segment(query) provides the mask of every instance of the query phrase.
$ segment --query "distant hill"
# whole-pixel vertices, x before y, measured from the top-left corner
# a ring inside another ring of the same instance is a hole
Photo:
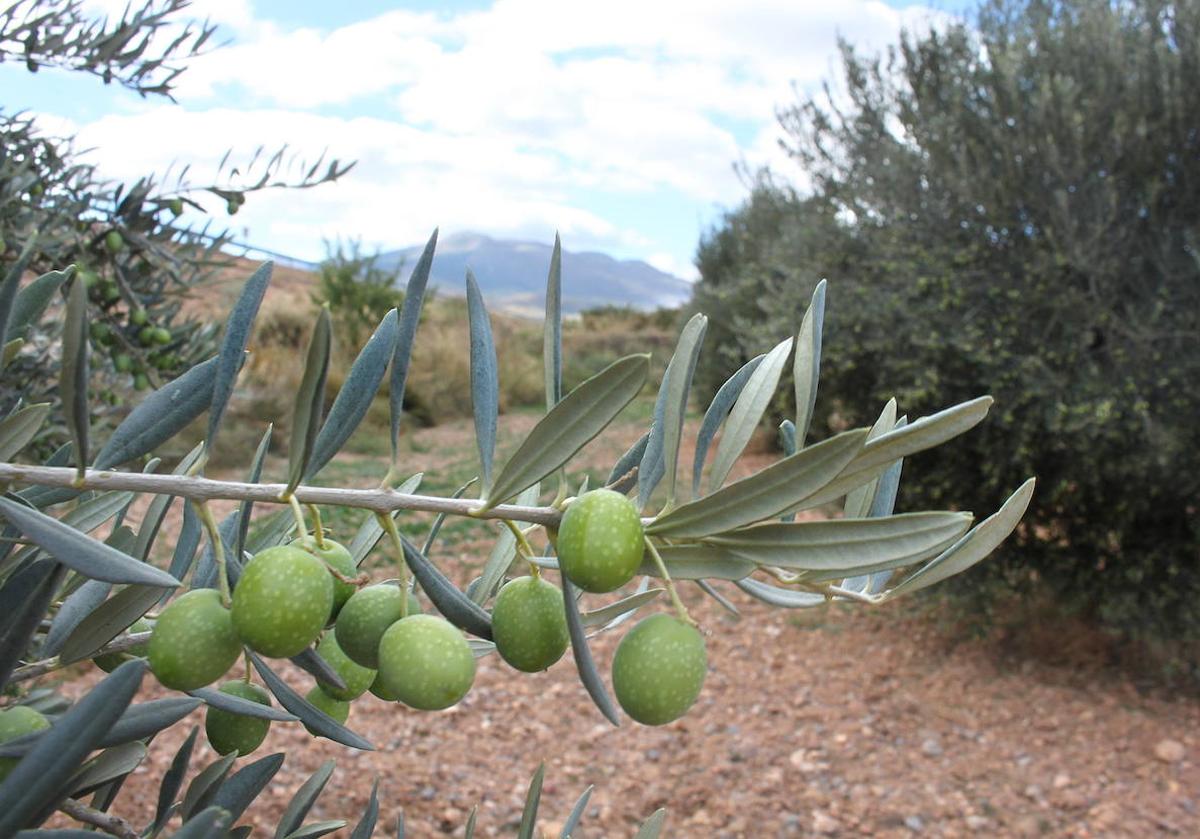
[[[430,284],[444,294],[463,295],[466,268],[471,267],[490,308],[539,317],[544,310],[544,293],[552,246],[547,244],[493,239],[480,234],[464,233],[440,238],[431,271]],[[637,260],[618,260],[599,252],[571,252],[564,249],[562,257],[563,309],[568,314],[600,306],[628,306],[642,310],[679,306],[691,297],[691,283]],[[402,261],[406,276],[420,255],[423,246],[418,245],[381,254],[378,265],[390,269]]]

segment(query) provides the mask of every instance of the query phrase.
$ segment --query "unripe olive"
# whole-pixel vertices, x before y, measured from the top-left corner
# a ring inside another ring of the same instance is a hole
[[[332,698],[344,701],[350,701],[360,696],[368,690],[376,678],[377,671],[358,664],[349,658],[340,647],[333,632],[327,632],[317,647],[317,652],[341,678],[346,685],[346,689],[339,689],[324,683],[319,684],[320,689]]]
[[[644,725],[661,725],[679,718],[694,704],[701,690],[707,669],[707,659],[703,637],[697,629],[673,616],[661,613],[643,619],[620,642],[612,663],[612,679],[614,692],[621,706],[630,717]]]
[[[125,651],[105,654],[93,659],[94,663],[103,670],[110,673],[119,665],[133,658],[147,656],[149,641],[145,641]],[[150,631],[153,627],[151,623],[144,618],[140,618],[129,627],[128,632],[132,634]]]
[[[172,336],[170,331],[163,327],[154,327],[152,334],[152,342],[161,345],[163,345],[170,343]]]
[[[402,593],[399,586],[392,584],[379,584],[366,587],[354,593],[343,606],[335,624],[335,633],[340,647],[351,660],[365,667],[379,669],[379,643],[387,629],[401,618]],[[420,612],[420,605],[409,591],[408,610],[409,615]]]
[[[0,711],[0,745],[28,734],[49,729],[50,721],[38,711],[28,706],[19,705]],[[0,757],[0,783],[4,780],[20,760],[20,757]]]
[[[332,577],[322,562],[307,552],[291,546],[281,545],[262,550],[245,565],[234,593],[231,610],[234,625],[241,639],[254,650],[270,657],[291,657],[305,650],[319,635],[327,620],[333,600]]]
[[[369,689],[370,693],[382,700],[390,702],[394,702],[399,700],[399,696],[386,688],[376,670],[376,676]]]
[[[148,314],[145,309],[137,308],[130,313],[130,324],[137,326],[143,326],[147,324],[148,320]]]
[[[114,254],[118,253],[124,249],[125,245],[123,237],[119,231],[111,230],[105,235],[105,246],[110,253]]]
[[[547,669],[563,655],[570,641],[565,618],[563,594],[556,586],[544,579],[526,576],[509,581],[498,593],[492,612],[493,639],[502,658],[516,669],[526,672],[535,672]]]
[[[303,697],[312,705],[341,724],[345,724],[348,718],[351,704],[347,701],[335,699],[326,694],[320,687],[314,687]],[[316,737],[317,732],[305,724],[306,729]]]
[[[136,390],[145,390],[149,385],[148,377],[143,373],[139,372],[134,377],[133,385]]]
[[[155,623],[147,651],[150,667],[160,682],[166,687],[182,691],[194,690],[209,684],[226,673],[241,653],[242,647],[229,611],[221,604],[218,592],[211,589],[195,589],[179,597],[164,609]]]
[[[119,288],[115,282],[106,282],[103,286],[102,291],[103,299],[108,302],[115,302],[120,299],[121,296]]]
[[[181,199],[177,198],[173,198],[168,203],[168,207],[175,216],[181,215],[183,211],[183,203]]]
[[[644,547],[642,526],[637,508],[627,497],[611,490],[599,489],[587,493],[577,499],[567,508],[560,525],[556,544],[560,567],[572,583],[589,592],[600,593],[612,591],[627,583],[634,576],[641,564]]]
[[[291,541],[291,545],[302,549],[322,560],[325,564],[343,576],[353,578],[358,574],[357,568],[348,549],[339,543],[324,537],[324,548],[318,547],[314,536],[307,536]],[[331,620],[337,617],[345,603],[357,590],[354,585],[333,577],[334,598],[330,616]]]
[[[430,615],[414,615],[396,622],[385,632],[379,646],[379,673],[387,690],[408,706],[422,710],[440,710],[454,705],[464,697],[472,685],[476,670],[474,656],[462,632],[443,618]]]
[[[235,751],[242,756],[250,754],[262,744],[270,728],[270,720],[236,713],[209,706],[206,712],[205,731],[209,743],[218,754],[225,755]],[[234,680],[221,685],[220,692],[266,706],[272,705],[267,691],[261,687],[239,680]]]
[[[133,364],[131,357],[127,354],[123,353],[119,353],[114,358],[114,368],[121,373],[127,373],[131,371]]]
[[[30,195],[33,197],[41,197],[44,193],[44,187],[39,181],[30,187]]]
[[[229,215],[233,215],[237,213],[239,209],[240,205],[238,202],[233,199],[229,199],[227,202],[227,212]]]

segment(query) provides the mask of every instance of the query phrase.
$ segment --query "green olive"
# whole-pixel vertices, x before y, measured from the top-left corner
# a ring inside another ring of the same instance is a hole
[[[350,710],[350,702],[332,698],[319,687],[314,687],[303,697],[312,705],[340,724],[345,724],[348,718]],[[305,723],[305,726],[311,734],[317,737],[317,733]]]
[[[50,721],[42,714],[29,706],[20,705],[0,711],[0,744],[4,743],[35,732],[50,728]],[[0,757],[0,782],[3,782],[21,758],[17,757]]]
[[[402,618],[402,596],[399,586],[385,583],[366,587],[354,593],[341,609],[335,624],[335,633],[340,647],[351,660],[365,667],[379,669],[379,643],[388,628]],[[420,605],[410,591],[408,595],[408,611],[410,615],[420,612]]]
[[[208,685],[226,673],[241,653],[242,645],[233,624],[230,611],[222,606],[218,592],[210,589],[198,589],[188,592],[175,600],[164,609],[155,623],[147,649],[150,667],[160,682],[166,687],[182,691],[192,690]]]
[[[333,600],[333,580],[323,562],[307,552],[294,547],[282,545],[269,548],[258,553],[244,567],[233,595],[231,611],[234,625],[241,639],[254,650],[270,657],[291,657],[303,651],[318,637],[327,620]]]
[[[350,578],[357,576],[358,570],[348,549],[339,543],[328,538],[323,538],[324,547],[318,547],[314,536],[307,536],[294,540],[290,544],[311,553],[341,575]],[[345,582],[335,577],[333,578],[334,596],[330,619],[335,619],[346,602],[357,590],[354,584]]]
[[[640,567],[644,549],[642,524],[636,506],[625,496],[607,489],[598,489],[584,494],[569,505],[561,521],[556,544],[561,569],[571,582],[588,592],[601,593],[612,591],[630,581]]]
[[[618,702],[630,717],[644,725],[661,725],[679,718],[694,704],[701,690],[707,670],[707,659],[703,637],[695,627],[667,614],[656,614],[641,621],[620,641],[612,665],[612,683]]]
[[[346,685],[346,689],[339,689],[327,684],[321,683],[320,688],[332,698],[345,701],[350,701],[360,696],[368,690],[376,678],[377,671],[358,664],[352,660],[342,651],[333,632],[327,632],[317,647],[317,652],[341,678]]]
[[[105,246],[110,253],[115,254],[123,250],[125,246],[124,238],[120,232],[116,230],[110,230],[105,237]]]
[[[565,618],[563,594],[560,589],[544,579],[526,576],[509,581],[497,595],[492,614],[493,639],[502,658],[516,669],[525,672],[535,672],[547,669],[563,655],[570,641]]]
[[[394,623],[384,634],[379,645],[379,673],[387,690],[408,706],[422,710],[440,710],[454,705],[464,697],[473,683],[476,667],[473,653],[461,631],[443,618],[430,615],[413,615]]]
[[[227,711],[211,706],[206,710],[205,731],[209,743],[218,754],[225,755],[235,751],[242,756],[252,753],[262,744],[270,728],[270,720]],[[226,682],[219,688],[220,692],[266,706],[272,705],[267,691],[261,687],[239,680]]]

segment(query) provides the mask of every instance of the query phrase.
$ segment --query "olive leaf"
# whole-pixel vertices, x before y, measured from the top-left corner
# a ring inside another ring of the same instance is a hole
[[[171,589],[162,586],[130,585],[95,607],[86,617],[82,619],[64,640],[59,651],[60,660],[64,663],[73,663],[90,657],[153,608]]]
[[[113,586],[109,583],[93,580],[87,580],[80,587],[64,600],[52,620],[39,653],[44,657],[58,655],[67,639],[81,622],[107,598]]]
[[[1010,535],[1020,522],[1032,497],[1036,482],[1035,478],[1030,478],[1009,497],[997,512],[983,521],[940,555],[915,571],[900,583],[885,594],[885,600],[923,588],[966,570],[989,555]]]
[[[101,449],[93,464],[95,469],[107,469],[131,461],[152,451],[178,433],[209,408],[213,401],[214,387],[219,369],[219,358],[213,358],[194,366],[138,403],[118,426]]]
[[[664,385],[666,392],[663,408],[662,425],[652,428],[650,446],[654,446],[656,428],[661,427],[661,449],[667,483],[668,505],[674,504],[676,496],[679,446],[693,377],[700,351],[707,328],[708,318],[701,314],[695,314],[684,326],[675,351],[664,375]],[[643,500],[648,499],[654,487],[639,495]]]
[[[716,579],[737,580],[746,577],[756,569],[755,562],[738,555],[723,547],[709,544],[680,544],[676,545],[662,545],[657,548],[672,579]],[[637,572],[641,575],[659,577],[660,572],[648,554]]]
[[[837,499],[881,474],[896,460],[934,447],[973,428],[985,417],[993,401],[991,396],[983,396],[951,407],[903,426],[897,427],[864,445],[862,450],[846,467],[838,477],[820,490],[792,507],[791,512],[813,508]]]
[[[0,287],[0,346],[7,344],[12,333],[9,326],[14,308],[14,304],[22,278],[36,251],[37,233],[28,238],[14,263],[10,266]]]
[[[718,390],[705,413],[698,431],[693,460],[692,481],[692,498],[699,496],[703,468],[711,442],[752,375],[765,358],[767,354],[760,354],[746,363],[725,382]]]
[[[597,669],[588,646],[581,615],[578,608],[575,588],[566,576],[562,575],[561,580],[564,597],[564,608],[573,657],[582,683],[596,706],[606,718],[615,726],[621,725],[619,715]]]
[[[314,443],[304,477],[310,480],[333,458],[361,423],[371,405],[394,354],[398,330],[398,312],[393,308],[387,313],[355,359]]]
[[[315,734],[357,749],[371,751],[375,748],[366,740],[341,724],[307,701],[293,690],[263,662],[256,653],[248,653],[252,664],[264,681],[268,689],[286,710],[295,715]]]
[[[50,403],[37,403],[14,411],[0,423],[0,461],[10,461],[31,442],[41,428],[50,412]]]
[[[879,478],[875,478],[847,493],[843,507],[843,515],[848,518],[858,518],[865,517],[869,511],[879,482]],[[879,417],[868,433],[868,442],[895,428],[897,421],[897,406],[894,398],[887,402]]]
[[[435,518],[431,526],[421,551],[424,555],[428,557],[446,519],[447,514],[443,512],[438,514]],[[478,480],[477,477],[473,477],[463,484],[452,494],[451,498],[459,498]]]
[[[262,758],[245,766],[228,778],[221,786],[212,800],[212,805],[223,809],[230,813],[231,819],[236,821],[265,788],[281,767],[285,757],[283,753],[276,753]]]
[[[794,343],[793,338],[788,338],[773,348],[755,369],[739,395],[727,419],[709,477],[709,488],[710,492],[722,486],[737,459],[741,454],[755,431],[776,390],[786,362]]]
[[[660,808],[651,815],[641,826],[634,839],[658,839],[665,823],[666,815],[666,809]]]
[[[470,376],[476,440],[479,453],[481,470],[481,491],[486,497],[491,487],[499,405],[499,388],[496,352],[490,321],[478,284],[471,270],[467,268],[466,277],[469,329],[470,333]]]
[[[224,810],[216,806],[206,808],[191,818],[176,832],[172,835],[171,839],[207,839],[211,837],[223,835],[231,820],[230,815]]]
[[[594,789],[594,785],[589,785],[580,796],[562,827],[560,834],[560,839],[570,839],[582,818]]]
[[[0,615],[0,689],[4,686],[25,652],[65,574],[63,566],[50,560],[36,560],[29,563],[11,575],[0,590],[0,605],[4,610]]]
[[[469,596],[471,600],[482,606],[498,589],[516,554],[516,539],[511,530],[505,527],[501,531],[494,544],[480,576],[480,581]],[[525,489],[516,499],[517,505],[530,506],[535,505],[538,499],[540,484],[536,484]]]
[[[606,486],[613,487],[628,477],[640,463],[649,444],[651,432],[647,431],[618,459],[605,482]],[[616,490],[624,492],[632,485],[625,490]]]
[[[238,375],[244,360],[245,349],[253,328],[253,324],[271,278],[273,263],[269,261],[263,263],[247,281],[226,322],[225,333],[218,356],[209,410],[209,418],[205,439],[207,452],[211,452],[215,447],[218,432]]]
[[[399,318],[398,331],[392,363],[389,392],[391,448],[393,468],[399,461],[399,434],[406,383],[412,351],[439,231],[435,228],[420,257],[407,284]]]
[[[646,529],[647,533],[671,537],[699,537],[730,530],[777,515],[816,493],[837,477],[859,452],[867,433],[865,428],[845,432],[779,461],[748,477],[732,483],[709,495],[682,505],[653,521]]]
[[[90,760],[71,779],[68,784],[71,797],[81,797],[95,791],[100,787],[124,777],[138,767],[148,752],[146,745],[140,742],[130,742],[106,750]]]
[[[200,688],[188,691],[189,695],[203,701],[208,706],[239,715],[274,721],[287,722],[297,722],[299,718],[292,714],[274,707],[249,700],[212,688]]]
[[[648,373],[648,355],[630,355],[616,361],[572,390],[536,424],[504,466],[482,505],[485,510],[506,501],[563,465],[585,445],[601,432],[640,391]]]
[[[376,775],[373,783],[367,806],[362,816],[351,833],[350,839],[370,839],[374,831],[377,822],[379,811],[378,791],[379,779]]]
[[[292,418],[292,426],[289,449],[289,468],[285,496],[290,495],[298,485],[307,467],[321,422],[321,417],[324,401],[324,392],[331,352],[331,318],[328,307],[323,307],[318,316],[309,344],[302,379],[296,394]]]
[[[735,604],[718,591],[711,583],[703,579],[693,581],[700,590],[713,599],[723,608],[735,616],[740,617],[741,613]]]
[[[958,539],[971,525],[972,515],[960,512],[919,512],[874,518],[820,520],[789,523],[769,523],[708,537],[705,541],[758,564],[798,571],[806,582],[827,580],[890,569],[916,563],[935,556]]]
[[[174,756],[170,766],[163,776],[159,788],[154,822],[151,831],[152,837],[163,829],[174,810],[177,795],[182,786],[199,733],[199,726],[193,726],[189,734]]]
[[[334,760],[326,760],[305,782],[292,797],[277,825],[274,839],[283,839],[293,834],[300,826],[330,778],[335,767]]]
[[[545,312],[543,338],[543,352],[546,410],[550,411],[561,400],[562,376],[562,322],[561,299],[561,243],[559,234],[556,232],[547,280],[545,299]]]
[[[666,589],[660,588],[647,588],[643,587],[640,591],[600,608],[581,613],[581,619],[584,627],[591,627],[604,624],[630,614],[657,598]]]
[[[0,784],[0,836],[13,835],[45,808],[52,805],[64,796],[63,787],[78,768],[84,757],[92,751],[129,704],[140,686],[145,669],[145,662],[133,660],[119,666],[56,721]]]
[[[75,465],[81,478],[87,467],[90,418],[88,399],[89,368],[88,359],[87,293],[83,281],[78,279],[70,285],[63,327],[63,343],[59,387],[64,416],[73,441]]]
[[[783,608],[810,608],[823,605],[829,601],[825,595],[812,592],[791,590],[768,584],[752,579],[747,578],[735,581],[735,585],[748,594],[770,605]]]
[[[524,804],[522,816],[518,830],[517,839],[533,839],[533,833],[535,828],[544,778],[545,765],[543,761],[539,766],[531,779]]]
[[[238,525],[233,545],[232,555],[240,560],[243,555],[250,524],[254,502],[246,498],[239,504],[237,515]],[[266,456],[268,452],[273,432],[274,424],[269,422],[255,451],[247,478],[247,483],[258,483],[261,479]]]
[[[170,495],[161,494],[155,496],[150,503],[139,527],[136,541],[131,554],[144,562],[148,559],[150,550],[156,538],[162,523],[175,497]],[[203,443],[198,443],[188,454],[183,457],[171,473],[175,475],[183,475],[193,466],[203,451]]]
[[[137,560],[109,546],[88,537],[60,521],[0,496],[0,513],[12,524],[24,533],[26,537],[64,565],[90,578],[116,583],[139,583],[168,587],[179,586],[179,581],[165,572]]]
[[[809,307],[806,311],[796,337],[796,351],[793,364],[794,389],[796,408],[795,437],[797,449],[803,448],[812,420],[819,381],[826,288],[826,280],[822,279],[814,290]]]
[[[207,811],[210,803],[224,781],[238,756],[237,752],[231,752],[208,765],[193,778],[184,796],[181,808],[181,814],[186,826],[193,816]]]
[[[402,537],[401,541],[405,561],[421,588],[441,614],[452,624],[485,640],[492,640],[491,616],[462,592],[431,562],[406,539]]]
[[[41,275],[18,292],[7,319],[7,327],[0,335],[0,345],[5,345],[12,340],[22,338],[28,327],[39,320],[58,290],[75,273],[70,269],[62,271],[51,271]]]

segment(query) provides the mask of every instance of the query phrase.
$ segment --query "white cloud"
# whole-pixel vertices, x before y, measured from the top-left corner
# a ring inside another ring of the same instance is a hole
[[[314,157],[324,148],[359,164],[340,186],[309,195],[274,193],[250,201],[237,219],[263,245],[305,256],[319,256],[321,236],[361,236],[365,241],[394,246],[422,240],[432,226],[547,238],[558,228],[572,247],[614,248],[690,277],[693,242],[668,244],[653,230],[636,231],[605,215],[587,196],[624,195],[639,201],[666,194],[704,208],[735,204],[745,191],[730,164],[789,166],[776,144],[775,109],[835,70],[837,34],[872,50],[892,40],[901,26],[930,16],[928,9],[898,11],[874,0],[775,0],[663,2],[612,0],[605,4],[543,0],[499,0],[485,10],[454,15],[392,11],[329,31],[282,28],[255,15],[248,0],[206,0],[193,11],[228,26],[239,42],[195,61],[182,78],[176,96],[192,110],[151,104],[80,127],[81,146],[95,146],[104,170],[123,178],[166,167],[172,160],[192,162],[195,173],[210,171],[229,144],[289,145]],[[117,0],[96,0],[115,9]]]

